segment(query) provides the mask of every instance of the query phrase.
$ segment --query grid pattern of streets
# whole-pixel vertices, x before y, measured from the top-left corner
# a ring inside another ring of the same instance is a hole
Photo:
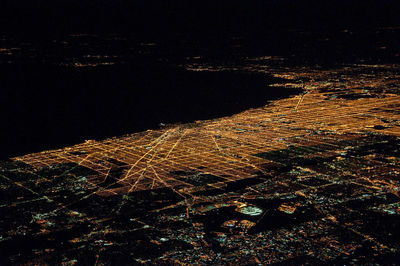
[[[68,261],[72,263],[92,260],[89,264],[108,263],[113,260],[136,263],[263,264],[271,263],[298,264],[350,264],[391,263],[398,260],[400,252],[399,236],[400,198],[400,102],[399,65],[363,66],[358,65],[334,70],[307,69],[271,70],[276,76],[288,79],[288,83],[279,86],[304,86],[304,94],[273,102],[262,108],[248,110],[233,116],[181,125],[172,125],[162,128],[99,141],[90,141],[70,147],[16,157],[14,161],[1,164],[2,192],[7,200],[2,206],[3,220],[7,227],[0,245],[5,251],[8,260],[35,263]],[[53,246],[61,235],[67,245]],[[265,71],[255,65],[250,70]]]
[[[95,185],[104,182],[112,172],[119,172],[120,176],[112,176],[113,180],[105,188],[101,187],[97,193],[107,195],[167,187],[189,194],[199,188],[181,178],[175,178],[178,171],[208,174],[218,177],[220,181],[209,185],[216,187],[224,186],[228,182],[257,176],[261,172],[268,172],[268,166],[276,163],[254,155],[259,153],[284,149],[294,146],[332,145],[338,149],[320,150],[313,152],[330,156],[335,152],[339,157],[341,148],[337,143],[347,138],[359,138],[370,132],[399,136],[400,132],[399,122],[400,118],[400,99],[398,92],[398,78],[392,70],[395,66],[391,66],[390,76],[386,76],[385,66],[377,67],[383,71],[369,75],[357,75],[364,67],[358,66],[336,71],[303,71],[276,74],[276,76],[288,78],[294,81],[286,86],[298,86],[302,80],[305,90],[304,94],[287,99],[276,101],[262,108],[249,110],[233,116],[209,121],[198,121],[192,124],[168,127],[158,130],[153,130],[100,141],[90,141],[67,148],[26,155],[14,159],[38,168],[65,163],[75,163],[93,170],[93,175],[88,179]],[[387,92],[374,97],[374,90],[386,88]],[[335,134],[318,134],[318,132],[334,132]],[[116,188],[112,187],[116,183],[121,184]]]

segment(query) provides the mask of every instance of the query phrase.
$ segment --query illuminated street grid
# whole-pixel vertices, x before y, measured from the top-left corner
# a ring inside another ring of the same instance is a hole
[[[4,250],[7,263],[42,264],[119,264],[124,263],[211,264],[256,264],[279,263],[295,265],[306,264],[391,264],[399,260],[400,248],[400,139],[400,67],[396,65],[355,65],[332,70],[302,68],[286,70],[278,67],[269,69],[253,60],[247,71],[266,72],[288,80],[279,86],[304,87],[304,94],[272,102],[261,108],[248,110],[233,116],[181,125],[175,125],[100,141],[90,141],[67,148],[22,156],[0,166],[0,176],[3,180],[2,193],[7,195],[7,202],[1,206],[4,228],[0,249]],[[198,71],[222,71],[228,67],[192,65],[186,68]]]
[[[400,136],[400,112],[400,98],[398,91],[398,77],[394,75],[396,66],[390,66],[390,76],[385,76],[388,66],[374,67],[384,71],[367,75],[353,73],[368,67],[359,66],[352,69],[343,69],[335,71],[314,71],[276,74],[276,76],[294,80],[286,86],[299,86],[304,81],[305,94],[272,103],[263,108],[249,110],[233,116],[209,121],[201,121],[186,125],[170,126],[164,129],[148,131],[100,141],[90,140],[84,143],[63,149],[26,155],[14,159],[29,164],[37,168],[64,163],[76,163],[91,169],[97,173],[89,178],[94,185],[105,181],[110,171],[121,168],[122,173],[110,186],[117,182],[124,186],[116,188],[99,188],[98,194],[109,195],[165,187],[173,187],[186,194],[198,190],[199,188],[176,177],[173,173],[177,171],[195,171],[220,177],[222,181],[210,185],[214,187],[223,187],[228,182],[257,176],[261,172],[268,172],[268,166],[275,163],[254,155],[259,153],[284,149],[293,146],[311,146],[326,144],[338,147],[328,152],[322,150],[317,152],[330,156],[336,153],[339,157],[342,147],[336,142],[347,139],[359,138],[370,132]],[[375,97],[375,88],[387,88],[387,93],[381,92]],[[355,94],[354,100],[340,97]],[[116,160],[117,164],[113,163],[110,159]],[[391,93],[392,89],[398,94]]]

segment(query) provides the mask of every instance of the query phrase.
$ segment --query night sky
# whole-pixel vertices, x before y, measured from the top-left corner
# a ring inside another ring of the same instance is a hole
[[[3,31],[11,31],[15,33],[34,33],[58,34],[64,32],[88,31],[93,32],[133,32],[145,34],[169,34],[179,31],[191,33],[192,31],[209,32],[217,31],[222,32],[230,31],[262,33],[264,29],[292,27],[313,27],[317,28],[350,26],[361,27],[392,25],[399,22],[400,3],[394,0],[367,0],[363,1],[349,0],[324,1],[312,0],[295,1],[291,0],[250,0],[246,1],[230,0],[215,1],[211,0],[200,1],[168,0],[133,1],[123,0],[56,0],[2,0],[0,6],[0,22]]]

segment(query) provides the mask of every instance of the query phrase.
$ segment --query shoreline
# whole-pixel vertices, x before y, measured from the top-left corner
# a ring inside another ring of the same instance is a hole
[[[0,163],[0,174],[7,192],[3,220],[12,222],[0,246],[5,253],[4,261],[56,263],[62,261],[86,262],[177,263],[221,264],[231,262],[242,265],[244,255],[247,263],[312,263],[316,264],[383,263],[395,262],[400,252],[398,240],[400,209],[399,184],[400,144],[400,65],[373,65],[331,70],[308,69],[302,68],[275,73],[292,81],[287,86],[293,86],[303,79],[306,94],[278,100],[265,107],[247,110],[232,116],[205,121],[196,124],[173,126],[100,141],[90,141],[62,149],[21,156],[12,161]],[[19,231],[23,227],[23,236]]]

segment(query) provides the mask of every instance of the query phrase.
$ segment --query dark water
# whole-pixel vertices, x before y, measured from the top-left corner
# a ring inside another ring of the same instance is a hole
[[[140,1],[4,1],[0,7],[0,116],[1,120],[0,157],[4,158],[79,143],[86,139],[100,139],[158,127],[160,123],[181,123],[230,115],[252,107],[263,106],[270,100],[286,97],[300,91],[267,86],[282,81],[271,77],[268,72],[263,74],[242,70],[255,64],[288,69],[295,66],[310,66],[324,68],[332,68],[354,63],[398,63],[400,56],[400,22],[395,1],[354,1],[334,1],[330,4],[319,1],[220,1],[188,1],[150,1],[145,3]],[[186,66],[193,65],[228,66],[235,71],[187,71]],[[269,62],[248,60],[266,56],[278,57],[279,61]]]
[[[1,88],[2,140],[2,155],[11,156],[78,143],[88,139],[99,139],[159,127],[160,123],[178,123],[224,116],[233,114],[251,107],[263,106],[270,100],[284,97],[299,91],[271,87],[267,85],[281,81],[266,74],[246,73],[241,71],[201,72],[185,70],[182,64],[187,58],[182,49],[178,54],[169,54],[165,47],[160,47],[155,43],[143,43],[132,40],[125,40],[118,36],[109,37],[85,36],[70,36],[66,39],[32,43],[3,38],[3,49],[8,49],[1,55],[0,72],[2,76],[0,83]]]

